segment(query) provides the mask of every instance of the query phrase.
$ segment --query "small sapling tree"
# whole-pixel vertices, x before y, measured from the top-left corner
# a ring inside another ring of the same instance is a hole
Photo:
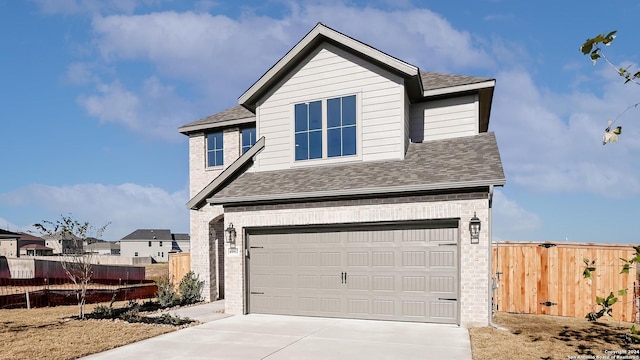
[[[88,243],[89,235],[98,238],[102,235],[109,223],[97,229],[88,222],[80,222],[71,216],[61,216],[61,219],[54,221],[45,220],[40,223],[34,224],[34,227],[53,241],[58,241],[62,246],[62,252],[60,262],[65,273],[75,286],[79,309],[79,318],[84,319],[85,315],[86,293],[93,274],[93,253],[84,253],[84,244]]]

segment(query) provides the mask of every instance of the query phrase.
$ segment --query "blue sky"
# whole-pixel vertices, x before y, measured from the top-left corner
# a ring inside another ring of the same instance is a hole
[[[70,213],[98,225],[111,221],[104,238],[117,240],[138,228],[169,228],[176,232],[188,232],[188,160],[187,138],[177,132],[177,127],[237,104],[237,98],[319,21],[333,28],[428,71],[489,77],[497,79],[490,128],[497,135],[508,183],[496,192],[494,202],[494,240],[538,240],[640,244],[636,223],[640,217],[640,110],[629,111],[617,121],[624,129],[619,143],[602,147],[601,140],[606,121],[640,100],[640,86],[623,83],[604,63],[593,66],[577,49],[587,37],[617,29],[619,38],[605,51],[616,64],[639,64],[636,19],[640,4],[606,7],[596,1],[521,1],[479,0],[457,1],[280,1],[46,0],[22,1],[0,0],[0,170],[0,228],[27,231],[32,223]]]

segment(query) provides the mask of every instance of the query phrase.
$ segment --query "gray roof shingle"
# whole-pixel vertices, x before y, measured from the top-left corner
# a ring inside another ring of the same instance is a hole
[[[125,236],[120,240],[151,240],[155,239],[160,240],[165,240],[172,241],[171,231],[164,229],[138,229],[133,232]]]
[[[480,77],[446,74],[432,72],[420,71],[420,75],[423,87],[423,91],[433,90],[450,87],[480,83],[493,80],[494,79]]]
[[[213,203],[231,203],[235,202],[306,197],[306,198],[335,196],[348,193],[371,194],[383,193],[392,191],[397,192],[423,189],[434,190],[475,186],[504,185],[505,178],[495,135],[491,132],[472,136],[410,144],[405,159],[370,162],[363,162],[339,165],[302,168],[264,172],[246,172],[216,194],[209,201]]]
[[[207,125],[222,124],[229,122],[240,120],[245,120],[246,123],[255,122],[255,114],[240,105],[238,105],[233,107],[198,120],[184,125],[179,128],[179,132],[185,133],[202,128],[206,127]]]

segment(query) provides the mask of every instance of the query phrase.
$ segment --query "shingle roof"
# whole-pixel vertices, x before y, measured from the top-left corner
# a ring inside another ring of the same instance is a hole
[[[234,124],[255,122],[255,114],[243,107],[243,106],[238,105],[233,107],[206,117],[182,126],[178,130],[182,133],[186,133],[203,129],[213,124],[220,125],[225,125],[225,123],[232,123]]]
[[[420,76],[422,81],[423,91],[466,85],[474,84],[493,80],[494,79],[480,77],[446,74],[432,72],[420,71]]]
[[[172,239],[170,230],[162,229],[138,229],[133,232],[125,236],[120,240],[151,240],[155,239],[160,240],[166,240],[171,241]]]
[[[182,240],[190,240],[190,238],[189,234],[172,234],[173,240],[179,241]]]
[[[0,237],[5,238],[16,238],[20,236],[20,234],[16,233],[6,230],[0,229]]]
[[[22,232],[20,232],[20,240],[23,241],[27,240],[32,241],[43,241],[46,240],[42,238],[28,233]]]
[[[478,135],[410,144],[405,159],[373,162],[366,162],[329,166],[313,167],[264,172],[246,172],[212,197],[209,201],[213,203],[227,203],[276,199],[326,197],[351,194],[374,194],[423,190],[435,190],[494,185],[500,186],[504,184],[505,178],[496,139],[494,133],[482,133]]]

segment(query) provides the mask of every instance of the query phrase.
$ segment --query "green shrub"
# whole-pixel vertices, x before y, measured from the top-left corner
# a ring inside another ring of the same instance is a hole
[[[199,280],[199,277],[195,275],[194,271],[189,271],[182,279],[179,284],[180,302],[183,305],[193,304],[202,301],[201,292],[202,294],[202,288],[204,281]]]
[[[168,276],[160,278],[157,282],[157,286],[158,290],[156,295],[159,303],[162,308],[170,307],[178,303],[179,298],[175,290],[174,284],[170,281]]]

